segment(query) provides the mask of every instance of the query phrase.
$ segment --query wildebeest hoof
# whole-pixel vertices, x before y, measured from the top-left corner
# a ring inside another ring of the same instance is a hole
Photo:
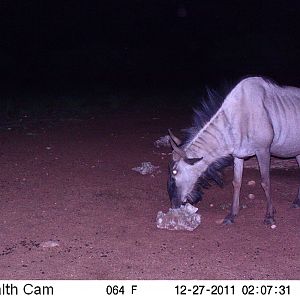
[[[275,223],[275,222],[274,218],[270,217],[268,217],[264,219],[264,224],[267,225],[274,225]]]
[[[300,208],[300,200],[298,199],[296,199],[292,204],[292,208]]]
[[[230,216],[229,216],[225,218],[223,222],[223,224],[228,225],[230,225],[234,223],[234,217]]]
[[[234,223],[232,220],[228,219],[224,219],[223,224],[228,225],[230,225]]]

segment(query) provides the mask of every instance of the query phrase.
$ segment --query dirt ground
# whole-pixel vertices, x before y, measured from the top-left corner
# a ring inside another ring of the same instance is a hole
[[[163,106],[154,105],[115,112],[98,113],[84,118],[62,119],[53,123],[46,120],[33,121],[28,117],[25,125],[11,128],[2,127],[0,131],[1,152],[0,161],[1,166],[0,181],[1,186],[0,235],[0,279],[300,279],[300,210],[291,208],[299,183],[299,172],[294,163],[271,169],[272,192],[276,213],[277,228],[273,229],[263,223],[266,205],[255,163],[245,168],[241,198],[241,211],[233,225],[223,225],[219,222],[226,214],[231,202],[232,188],[232,169],[225,171],[225,187],[221,189],[215,185],[205,192],[204,200],[197,205],[202,218],[202,224],[193,232],[156,229],[155,221],[158,210],[168,211],[169,201],[166,189],[167,169],[169,148],[155,148],[154,141],[165,135],[171,126],[177,133],[183,125],[189,124],[190,116],[186,111],[170,110]],[[160,168],[153,175],[141,175],[131,169],[147,161]],[[255,181],[254,185],[246,184],[251,180]],[[250,200],[248,194],[254,194]]]

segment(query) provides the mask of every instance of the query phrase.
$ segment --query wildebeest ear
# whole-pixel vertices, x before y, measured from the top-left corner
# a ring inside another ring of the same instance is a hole
[[[185,162],[190,165],[193,165],[198,162],[202,160],[203,158],[204,157],[198,158],[187,158],[187,156],[184,160],[184,162]]]

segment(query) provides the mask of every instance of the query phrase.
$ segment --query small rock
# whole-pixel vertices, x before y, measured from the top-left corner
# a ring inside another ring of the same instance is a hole
[[[159,139],[154,142],[154,144],[157,148],[164,147],[168,147],[170,146],[169,139],[169,135],[165,135],[167,136],[163,136],[159,138]]]
[[[255,199],[255,195],[254,194],[250,194],[249,193],[248,198],[251,200]]]
[[[271,224],[271,229],[275,229],[277,227],[274,223],[272,226]]]
[[[253,186],[257,183],[253,180],[249,180],[251,181],[248,181],[247,185],[249,186]]]
[[[210,207],[213,207],[215,205],[212,203],[211,202]]]
[[[158,172],[160,171],[156,169],[159,169],[159,166],[155,166],[153,165],[149,162],[142,162],[142,165],[139,167],[132,168],[132,170],[138,172],[143,175],[155,173],[154,172],[160,173]]]
[[[231,205],[232,204],[226,203],[222,203],[220,206],[221,209],[224,210],[228,209]]]
[[[223,223],[224,221],[224,219],[219,219],[214,222],[219,225]]]
[[[57,241],[53,241],[49,240],[51,241],[46,241],[39,244],[40,247],[47,248],[52,248],[60,245],[59,244]]]

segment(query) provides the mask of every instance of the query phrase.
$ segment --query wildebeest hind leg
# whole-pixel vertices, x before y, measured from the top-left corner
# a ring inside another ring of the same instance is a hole
[[[293,208],[300,208],[300,187],[299,187],[297,196],[292,205]],[[296,157],[297,161],[300,168],[300,155],[299,155],[297,156]]]
[[[265,224],[274,224],[275,222],[274,218],[275,210],[273,207],[272,201],[270,193],[270,154],[269,149],[265,149],[267,150],[260,151],[256,153],[261,175],[261,183],[262,187],[264,190],[267,202],[267,209],[264,221]]]
[[[234,189],[233,194],[233,199],[230,213],[226,216],[223,222],[225,224],[231,224],[234,222],[234,218],[235,218],[239,211],[239,199],[241,186],[242,182],[243,166],[244,159],[234,158],[234,176],[232,184]]]

